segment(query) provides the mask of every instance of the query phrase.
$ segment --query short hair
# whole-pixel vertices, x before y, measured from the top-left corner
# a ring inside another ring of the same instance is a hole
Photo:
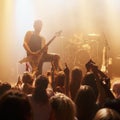
[[[115,82],[114,84],[113,82],[113,87],[112,87],[114,94],[115,92],[115,97],[118,98],[116,97],[120,97],[120,82]]]
[[[11,84],[6,82],[2,83],[0,85],[0,97],[2,95],[7,91],[11,89]]]
[[[50,103],[55,115],[56,120],[73,120],[75,116],[76,110],[75,109],[75,105],[73,101],[68,97],[64,94],[62,93],[56,93],[55,95],[50,98]]]
[[[44,75],[40,75],[38,76],[37,77],[35,83],[35,88],[33,92],[33,100],[37,103],[41,103],[39,102],[46,103],[48,102],[48,97],[46,89],[47,89],[49,81],[48,82],[48,77]]]
[[[45,90],[46,90],[49,82],[48,77],[44,75],[39,75],[36,79],[35,83],[35,87]]]
[[[112,109],[104,108],[103,108],[99,110],[98,111],[95,116],[93,120],[120,120],[120,116],[117,112]]]
[[[32,84],[33,83],[33,79],[32,75],[28,72],[24,72],[22,77],[22,81],[23,83],[27,83]]]
[[[42,25],[42,21],[39,19],[38,19],[34,21],[34,26]]]

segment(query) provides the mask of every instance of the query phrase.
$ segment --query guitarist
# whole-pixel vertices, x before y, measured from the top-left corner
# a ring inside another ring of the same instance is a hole
[[[46,45],[45,40],[45,38],[40,35],[40,34],[42,27],[42,22],[41,20],[37,20],[34,22],[33,29],[34,27],[34,31],[30,31],[26,32],[26,34],[24,38],[24,41],[23,46],[27,53],[27,55],[29,59],[30,60],[28,60],[32,68],[33,73],[36,69],[37,71],[37,75],[42,74],[42,68],[43,62],[53,62],[56,69],[58,70],[59,68],[59,63],[60,57],[59,55],[50,53],[49,55],[47,52],[48,48],[49,47],[44,45]],[[41,49],[42,49],[42,51],[43,52],[39,52]],[[51,39],[53,39],[57,36],[55,36]],[[42,48],[44,48],[43,50]]]

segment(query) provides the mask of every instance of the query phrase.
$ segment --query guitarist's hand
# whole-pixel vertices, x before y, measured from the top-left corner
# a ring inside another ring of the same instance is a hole
[[[48,49],[48,46],[45,46],[44,50],[43,48],[43,53],[47,53]]]
[[[39,53],[37,52],[31,52],[31,55],[37,55]]]

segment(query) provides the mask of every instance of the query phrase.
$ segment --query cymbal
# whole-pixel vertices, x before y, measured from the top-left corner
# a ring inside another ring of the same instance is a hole
[[[77,39],[70,39],[69,42],[73,44],[77,44],[80,45],[82,43],[81,40]]]
[[[88,36],[95,37],[99,37],[101,35],[93,33],[89,33]]]
[[[73,37],[79,39],[81,39],[81,36],[76,34],[74,34]]]

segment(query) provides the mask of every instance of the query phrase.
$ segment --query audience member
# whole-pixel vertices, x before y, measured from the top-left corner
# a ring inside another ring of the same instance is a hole
[[[96,79],[94,73],[90,72],[88,73],[84,76],[84,77],[82,81],[82,85],[88,85],[92,87],[95,93],[95,96],[97,100],[98,94],[98,89],[96,83]]]
[[[51,115],[49,120],[75,120],[75,112],[76,114],[75,110],[76,112],[75,108],[76,110],[74,102],[68,97],[64,94],[62,93],[56,93],[55,95],[50,98],[50,103],[52,108]]]
[[[98,109],[98,106],[96,104],[96,99],[95,94],[92,87],[91,87],[87,85],[82,85],[78,91],[76,97],[75,101],[77,112],[77,116],[78,120],[92,120],[95,114]]]
[[[113,83],[113,85],[112,90],[116,98],[120,98],[120,82],[117,82]]]
[[[39,75],[36,79],[35,84],[35,88],[32,94],[32,96],[29,95],[30,102],[32,106],[33,110],[33,120],[48,120],[50,115],[51,108],[49,102],[49,96],[46,90],[48,85],[48,78],[44,75]]]
[[[80,86],[82,79],[82,71],[79,67],[75,66],[72,70],[71,75],[70,88],[71,100],[72,98],[73,102],[76,96],[76,94]]]
[[[6,82],[4,82],[0,84],[0,96],[1,96],[6,92],[11,89],[11,84]]]
[[[66,94],[65,85],[65,75],[63,71],[62,71],[58,72],[58,73],[55,80],[55,86],[56,84],[55,92],[60,92]]]
[[[112,109],[104,108],[103,108],[99,110],[96,114],[93,120],[120,120],[120,116],[117,112]]]
[[[23,73],[22,80],[23,84],[22,89],[23,92],[27,94],[31,94],[33,92],[33,88],[32,83],[33,85],[33,79],[32,75],[28,72],[24,72],[26,73]]]
[[[106,100],[106,101],[103,107],[113,109],[116,111],[120,114],[120,99],[113,99],[109,100]]]
[[[91,64],[96,64],[91,60],[90,60],[85,64],[86,70],[87,71],[82,81],[82,85],[88,85],[92,87],[95,93],[95,96],[97,100],[98,94],[98,89],[96,83],[96,79],[94,74],[92,70]]]
[[[3,120],[32,120],[32,110],[27,96],[22,92],[14,89],[15,90],[10,90],[5,93],[0,99],[0,119]]]

